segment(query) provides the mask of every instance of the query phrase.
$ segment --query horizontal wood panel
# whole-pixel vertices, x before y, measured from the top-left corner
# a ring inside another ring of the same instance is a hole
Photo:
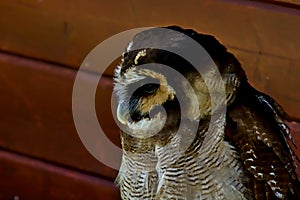
[[[57,66],[9,55],[0,54],[0,91],[2,95],[1,100],[0,109],[3,114],[0,121],[0,146],[4,148],[8,149],[45,160],[105,176],[113,180],[117,172],[102,164],[91,156],[87,151],[80,140],[74,124],[72,113],[72,92],[75,76],[75,70],[62,68]],[[119,135],[118,129],[111,115],[111,110],[112,80],[104,77],[100,82],[96,95],[96,109],[99,121],[104,131],[113,143],[120,146]],[[284,90],[274,98],[280,102],[287,111],[297,113],[298,105],[285,98],[285,92],[289,90]],[[254,70],[249,76],[258,77],[258,84],[261,77],[265,76],[263,69]],[[273,76],[282,76],[287,79],[285,71],[279,71],[271,76],[268,80],[272,81]],[[107,157],[111,156],[110,152],[102,148],[101,140],[99,142],[100,151],[107,152]],[[93,74],[87,72],[86,76],[88,81],[95,79]],[[264,85],[264,80],[261,84],[261,88],[267,88],[268,84]],[[87,112],[84,105],[82,105],[82,112]],[[91,125],[87,119],[87,126]],[[248,56],[240,54],[239,56]],[[281,87],[280,84],[275,87]]]
[[[63,199],[67,200],[100,199],[115,200],[120,199],[118,188],[114,186],[113,182],[96,177],[81,173],[46,163],[8,152],[0,150],[0,175],[1,179],[0,184],[0,199],[4,200],[17,199],[32,200],[36,199],[51,200],[59,200]]]
[[[245,70],[248,77],[248,81],[257,89],[273,97],[285,110],[288,114],[299,119],[300,119],[300,93],[298,87],[300,84],[300,62],[287,59],[280,57],[262,54],[253,54],[252,52],[248,52],[230,49],[236,56],[241,62],[242,66]]]
[[[158,4],[141,1],[103,1],[93,0],[88,2],[81,0],[76,0],[71,2],[55,0],[51,1],[20,0],[16,1],[4,0],[0,2],[0,49],[6,51],[72,66],[77,68],[89,52],[102,41],[111,36],[127,29],[146,26],[160,26],[176,24],[186,27],[193,28],[199,31],[212,34],[231,47],[260,53],[260,52],[283,57],[293,60],[299,61],[300,53],[300,19],[299,10],[279,6],[255,1],[241,1],[235,0],[227,1],[223,0],[213,1],[206,0],[202,1],[192,0],[175,2],[170,0],[163,1]]]
[[[96,173],[114,180],[117,171],[110,168],[99,162],[89,154],[80,139],[74,124],[72,113],[72,91],[76,73],[75,70],[67,69],[57,66],[6,55],[0,53],[0,89],[1,97],[0,110],[2,114],[0,122],[0,146],[4,148],[19,152],[56,163],[59,163],[86,171]],[[106,99],[100,103],[96,105],[96,110],[99,115],[101,125],[106,132],[111,141],[120,146],[119,136],[119,132],[112,118],[110,108],[110,101],[112,89],[111,79],[103,78],[98,88],[96,95],[96,99]],[[101,141],[96,141],[98,146],[99,153],[106,154],[111,157],[110,152],[107,151]],[[87,74],[87,79],[93,79],[93,75]],[[89,125],[89,120],[85,123]]]
[[[215,1],[202,1],[190,0],[184,3],[169,1],[162,1],[159,5],[138,1],[127,2],[121,1],[110,2],[93,0],[88,3],[81,0],[76,0],[72,2],[55,0],[51,1],[44,1],[24,0],[14,1],[2,0],[0,4],[0,49],[10,52],[66,65],[78,68],[85,57],[97,44],[115,34],[131,28],[146,26],[159,26],[175,24],[196,29],[196,30],[214,35],[231,50],[235,53],[245,68],[251,83],[256,87],[274,97],[291,115],[300,118],[299,104],[300,94],[295,85],[299,85],[300,37],[300,19],[299,10],[255,1],[225,1],[221,0]],[[113,75],[113,71],[111,67],[105,74]],[[96,65],[101,64],[101,55]]]

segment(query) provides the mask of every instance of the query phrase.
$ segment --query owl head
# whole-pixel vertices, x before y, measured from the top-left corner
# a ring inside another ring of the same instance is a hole
[[[115,81],[114,92],[118,98],[117,118],[131,136],[139,138],[151,138],[155,141],[160,140],[162,136],[167,137],[178,128],[180,121],[184,120],[189,121],[197,121],[209,119],[213,112],[211,96],[220,94],[225,87],[229,96],[230,92],[224,80],[238,74],[243,76],[244,73],[235,57],[231,54],[227,52],[225,47],[218,42],[214,37],[209,35],[199,34],[192,30],[180,28],[176,26],[172,26],[161,29],[150,29],[137,34],[128,45],[125,51],[122,55],[122,61],[115,71],[114,83]],[[201,63],[196,67],[184,57],[186,56],[200,56]],[[195,48],[190,48],[194,42],[198,43],[202,49],[195,51]],[[217,82],[216,77],[221,74],[222,80]],[[201,66],[201,73],[196,69]]]

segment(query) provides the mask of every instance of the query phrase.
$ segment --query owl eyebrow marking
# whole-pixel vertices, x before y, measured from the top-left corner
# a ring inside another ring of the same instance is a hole
[[[139,51],[135,57],[134,62],[135,65],[139,64],[138,63],[139,58],[142,57],[146,56],[146,49],[142,49],[144,50]]]

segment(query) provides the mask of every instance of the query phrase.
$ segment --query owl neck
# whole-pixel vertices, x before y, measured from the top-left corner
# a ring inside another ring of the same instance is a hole
[[[224,125],[219,121],[223,121],[225,116],[220,115],[217,120],[212,122],[211,126],[209,126],[210,121],[205,121],[205,123],[201,123],[195,139],[189,148],[183,153],[180,148],[176,148],[181,139],[180,133],[171,139],[170,145],[156,148],[156,152],[158,159],[157,167],[158,177],[158,181],[157,194],[161,199],[165,199],[174,197],[176,200],[176,195],[181,195],[185,194],[185,199],[197,199],[206,198],[211,199],[222,194],[228,199],[243,199],[246,192],[245,186],[243,184],[241,167],[234,149],[224,139]],[[235,188],[234,189],[230,183],[234,183]]]

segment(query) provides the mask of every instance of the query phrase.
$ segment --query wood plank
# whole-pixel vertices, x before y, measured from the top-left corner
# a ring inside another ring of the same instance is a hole
[[[91,156],[87,151],[81,142],[76,131],[72,117],[72,89],[75,77],[75,70],[62,68],[58,66],[9,55],[4,54],[0,54],[0,91],[2,95],[0,107],[1,113],[5,114],[0,121],[0,146],[5,149],[8,149],[43,160],[76,169],[82,171],[100,175],[106,177],[112,181],[118,172],[102,164]],[[100,123],[108,137],[116,144],[120,145],[118,129],[114,123],[110,111],[110,103],[112,84],[111,78],[103,78],[96,94],[96,102],[101,102],[101,104],[96,104],[97,113],[103,115],[98,116]],[[292,124],[291,128],[295,130],[296,142],[300,143],[299,139],[300,131],[298,126]],[[110,152],[108,152],[99,145],[100,149],[110,157]],[[88,80],[92,80],[94,75],[87,73]]]
[[[111,200],[120,199],[118,188],[116,188],[112,182],[104,179],[75,171],[47,163],[32,159],[12,153],[7,152],[0,150],[0,175],[1,179],[0,184],[0,199],[36,199],[53,200],[70,199],[74,200],[89,199],[104,199]]]
[[[5,0],[0,2],[0,49],[10,52],[44,60],[55,62],[66,65],[78,67],[90,50],[103,40],[115,33],[127,29],[127,25],[133,27],[133,15],[131,12],[131,5],[124,1],[115,1],[111,2],[94,0],[88,2],[81,0],[77,0],[70,2],[57,0],[49,1],[23,0],[13,1]],[[127,23],[121,24],[124,19],[128,20]]]
[[[249,82],[257,89],[273,97],[285,110],[288,114],[292,116],[300,119],[300,93],[297,87],[300,83],[300,63],[297,61],[293,61],[285,58],[269,55],[263,54],[254,54],[251,52],[241,51],[234,49],[228,49],[233,52],[240,61],[247,74]]]
[[[11,52],[63,64],[77,68],[92,48],[110,36],[131,28],[147,26],[160,26],[174,24],[196,29],[201,32],[209,33],[215,35],[225,44],[235,48],[248,50],[257,53],[261,52],[299,61],[300,49],[300,16],[298,10],[253,1],[223,0],[213,1],[205,0],[201,1],[191,0],[184,2],[175,2],[170,0],[162,1],[158,5],[140,1],[116,1],[112,2],[93,0],[88,2],[81,0],[76,0],[71,2],[55,0],[49,1],[21,0],[17,1],[3,0],[0,4],[0,50]]]
[[[2,95],[0,107],[1,113],[5,113],[4,117],[0,121],[0,146],[4,148],[9,149],[41,159],[61,164],[108,177],[112,180],[115,178],[117,172],[102,164],[92,157],[87,151],[80,140],[74,125],[72,114],[72,92],[75,75],[75,71],[71,69],[66,69],[57,66],[8,55],[0,54],[0,91]],[[112,80],[109,78],[103,78],[96,94],[96,102],[102,102],[95,105],[100,123],[110,140],[120,147],[119,134],[118,129],[113,120],[110,108],[110,101],[112,89]],[[277,95],[273,97],[280,102],[289,113],[297,113],[298,103],[286,98],[285,92],[290,90],[285,90],[281,87],[281,83],[275,84],[274,90]],[[265,78],[264,69],[261,65],[257,65],[257,70],[253,72],[250,76],[258,78],[257,82]],[[285,79],[288,79],[287,72],[283,71],[275,72],[269,76],[269,81],[273,81],[273,76],[281,76]],[[263,80],[260,88],[268,88],[273,82],[265,85]],[[88,73],[87,77],[93,80],[93,75]],[[241,54],[237,56],[249,56],[246,54]],[[296,85],[297,80],[292,80]],[[251,68],[257,64],[254,62]],[[86,121],[88,126],[90,121]],[[276,93],[278,87],[279,92]]]
[[[176,24],[214,35],[232,51],[236,54],[246,70],[250,80],[254,86],[276,98],[289,113],[296,117],[300,118],[299,105],[300,94],[294,86],[299,84],[300,77],[299,73],[300,43],[300,19],[299,10],[255,1],[220,0],[216,1],[203,1],[189,0],[185,3],[175,2],[168,0],[160,2],[159,6],[139,1],[126,2],[122,1],[111,2],[94,0],[88,2],[77,0],[72,2],[55,0],[49,1],[20,0],[16,1],[2,0],[0,4],[0,46],[1,50],[58,63],[77,68],[92,48],[108,37],[125,30],[132,28],[144,26],[159,26]],[[112,68],[105,73],[112,76]],[[283,72],[284,78],[280,76]],[[276,71],[281,72],[276,75]]]
[[[71,69],[65,69],[58,66],[7,55],[0,54],[0,87],[1,99],[0,110],[3,115],[0,121],[0,145],[1,147],[42,159],[76,168],[81,170],[99,174],[114,180],[117,173],[117,171],[110,168],[99,162],[89,154],[79,138],[74,123],[72,113],[72,92],[76,71]],[[120,146],[119,136],[119,132],[113,121],[110,110],[110,101],[112,90],[111,79],[103,78],[96,94],[96,99],[104,99],[100,104],[96,104],[96,109],[97,113],[105,113],[105,116],[98,116],[101,120],[101,125],[106,130],[107,136],[111,141]],[[112,156],[104,147],[101,141],[97,141],[99,153],[103,153]],[[86,121],[88,126],[90,121]]]

